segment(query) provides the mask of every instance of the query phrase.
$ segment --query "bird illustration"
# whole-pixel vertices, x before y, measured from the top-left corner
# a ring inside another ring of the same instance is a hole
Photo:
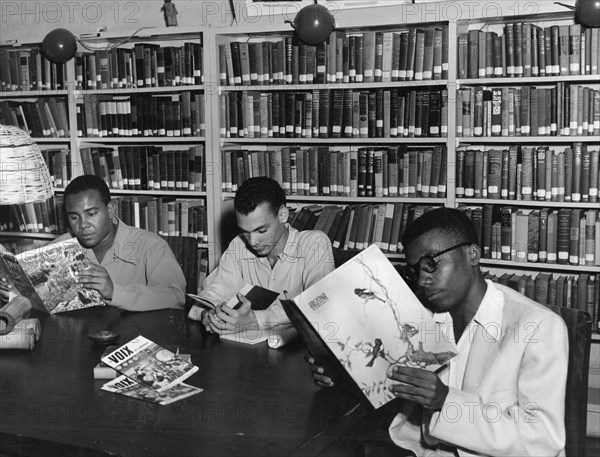
[[[367,362],[366,367],[372,367],[376,359],[380,354],[381,350],[383,344],[381,339],[377,338],[376,338],[372,353],[372,357],[368,363]]]
[[[386,302],[385,301],[376,295],[374,292],[367,289],[361,288],[355,288],[354,291],[355,294],[366,301],[373,299],[381,300],[384,304]]]
[[[404,323],[403,322],[402,327],[402,328],[405,334],[406,338],[409,338],[415,335],[419,332],[417,328],[410,324]]]

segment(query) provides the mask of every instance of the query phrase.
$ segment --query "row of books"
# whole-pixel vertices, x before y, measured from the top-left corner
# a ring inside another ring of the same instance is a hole
[[[40,202],[3,206],[0,207],[0,227],[2,231],[13,232],[45,233],[52,234],[64,233],[66,229],[66,221],[64,216],[63,199],[60,194],[44,201]]]
[[[204,109],[205,99],[204,94],[185,91],[178,94],[160,95],[109,96],[101,95],[83,95],[83,105],[77,104],[78,137],[124,137],[147,136],[185,137],[205,135],[205,116]]]
[[[536,209],[484,205],[482,206],[458,206],[471,218],[480,238],[483,258],[505,260],[516,262],[543,263],[589,266],[600,265],[600,222],[597,209],[584,210],[563,208],[559,209],[546,208]]]
[[[433,90],[378,89],[359,91],[348,89],[333,89],[304,92],[231,92],[221,95],[221,122],[220,135],[225,138],[268,138],[272,137],[289,138],[384,138],[409,137],[447,137],[448,99],[446,90]]]
[[[558,83],[554,86],[532,87],[528,86],[506,87],[463,87],[457,91],[456,110],[457,136],[477,136],[481,137],[508,136],[600,136],[600,90],[574,84]]]
[[[272,38],[268,37],[219,44],[220,83],[232,85],[307,84],[380,82],[448,79],[448,26],[421,28],[413,27],[403,31],[366,31],[358,33],[351,33],[340,30],[334,30],[326,41],[316,46],[309,46],[291,37]]]
[[[331,241],[334,250],[363,250],[372,244],[376,244],[382,251],[392,253],[399,253],[403,252],[401,237],[407,225],[427,211],[434,208],[433,206],[402,203],[392,203],[370,204],[366,203],[342,206],[330,205],[311,205],[305,206],[290,213],[289,221],[290,225],[298,230],[320,230],[327,234]]]
[[[481,146],[459,146],[456,151],[456,197],[519,200],[582,202],[597,202],[599,182],[599,158],[600,152],[597,146],[589,146],[584,143],[576,142],[562,150],[543,146],[511,146],[507,148],[497,148]]]
[[[163,46],[158,44],[136,43],[132,49],[115,47],[107,50],[97,50],[93,52],[77,52],[75,58],[76,88],[81,90],[90,89],[109,89],[155,87],[164,87],[186,85],[198,85],[204,82],[203,63],[203,50],[202,43],[186,42],[181,46]]]
[[[66,88],[65,83],[67,74],[65,64],[61,63],[54,63],[44,57],[38,48],[12,50],[8,49],[0,49],[0,92],[15,91],[62,90]]]
[[[163,236],[187,236],[196,238],[201,242],[208,242],[208,231],[207,208],[203,199],[189,199],[177,200],[173,197],[132,196],[133,197],[121,197],[113,198],[118,217],[129,225],[144,229]]]
[[[205,168],[205,152],[204,145],[194,145],[187,149],[173,150],[157,146],[80,147],[80,151],[83,170],[85,174],[93,174],[105,180],[110,189],[146,190],[187,191],[206,191]],[[59,165],[52,163],[52,174],[62,169]],[[62,160],[60,154],[55,154],[56,160]]]
[[[600,34],[597,28],[587,27],[580,24],[541,26],[527,22],[519,22],[504,24],[502,34],[492,31],[473,29],[458,35],[458,78],[523,77],[577,75],[598,75]]]
[[[526,274],[505,273],[498,276],[488,271],[483,271],[486,278],[512,288],[531,299],[541,304],[575,308],[588,312],[592,318],[594,332],[598,333],[599,309],[600,279],[598,275],[584,273],[577,275],[564,275],[541,272],[534,276]]]
[[[295,146],[276,147],[268,150],[239,148],[222,149],[222,190],[228,192],[236,190],[246,178],[260,176],[267,176],[279,182],[287,195],[300,195],[361,197],[435,197],[442,198],[446,196],[447,153],[444,146],[415,148],[402,145],[397,147],[350,147],[341,149],[327,146],[318,146],[306,148]]]
[[[33,137],[69,137],[69,132],[68,113],[67,104],[64,98],[58,97],[44,97],[39,98],[35,101],[22,101],[0,100],[0,123],[7,125],[14,125],[27,132]]]

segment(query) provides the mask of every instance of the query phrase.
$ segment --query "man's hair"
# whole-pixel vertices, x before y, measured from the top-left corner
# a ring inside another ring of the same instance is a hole
[[[237,212],[246,215],[255,210],[257,206],[263,203],[268,203],[272,212],[276,215],[282,205],[286,205],[286,199],[284,191],[276,181],[267,177],[255,177],[245,180],[237,190],[234,201],[234,205]]]
[[[428,211],[408,225],[402,236],[402,244],[406,246],[413,242],[422,235],[434,229],[439,229],[454,239],[455,242],[469,242],[474,244],[478,244],[478,237],[472,223],[466,215],[461,211],[456,209],[443,207]]]
[[[106,205],[110,204],[111,198],[109,189],[105,181],[94,175],[87,174],[79,176],[71,181],[67,186],[64,192],[64,198],[65,202],[69,195],[77,194],[89,190],[97,190],[101,197],[102,202]]]

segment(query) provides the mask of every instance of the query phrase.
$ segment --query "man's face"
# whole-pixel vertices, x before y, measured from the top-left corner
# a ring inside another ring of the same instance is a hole
[[[436,265],[435,271],[429,273],[420,269],[418,279],[419,295],[425,306],[435,312],[446,312],[454,309],[464,301],[474,278],[472,266],[468,254],[470,246],[463,246],[434,258]],[[432,255],[458,244],[460,242],[436,228],[430,231],[426,232],[405,248],[407,264],[412,265],[416,264],[422,256]]]
[[[255,210],[246,215],[236,212],[237,223],[242,237],[250,250],[258,257],[265,257],[269,255],[277,243],[281,238],[285,231],[286,213],[284,208],[280,209],[278,214],[274,214],[268,203],[262,203],[257,206]]]
[[[113,209],[111,204],[107,205],[102,202],[100,194],[97,190],[88,190],[67,196],[65,203],[68,221],[73,232],[82,246],[89,249],[94,248],[103,241],[111,237],[113,228]]]

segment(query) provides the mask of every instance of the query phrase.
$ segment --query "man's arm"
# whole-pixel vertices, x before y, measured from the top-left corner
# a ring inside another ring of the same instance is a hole
[[[185,293],[186,282],[182,270],[167,243],[159,243],[145,252],[144,262],[147,280],[147,284],[126,284],[126,278],[112,278],[114,286],[112,298],[109,304],[130,311],[147,311],[168,308],[182,308],[185,302]]]

